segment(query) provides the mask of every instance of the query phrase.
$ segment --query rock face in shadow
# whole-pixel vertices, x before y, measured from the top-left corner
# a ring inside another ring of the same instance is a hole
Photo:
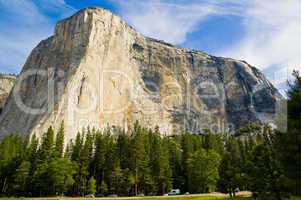
[[[54,36],[42,41],[31,53],[19,77],[11,95],[0,117],[0,138],[11,133],[18,133],[25,135],[34,133],[40,134],[47,129],[50,125],[57,129],[63,121],[65,126],[66,140],[74,138],[78,130],[87,127],[103,128],[107,126],[119,126],[126,129],[138,119],[142,125],[149,127],[158,126],[163,133],[174,134],[184,130],[200,133],[207,129],[219,132],[232,130],[243,126],[251,122],[272,123],[277,109],[277,103],[282,97],[260,71],[245,62],[232,59],[215,57],[202,52],[179,48],[164,42],[145,37],[137,32],[117,16],[108,11],[98,8],[88,8],[57,24]]]
[[[0,74],[0,114],[11,91],[13,87],[16,80],[16,76],[10,75]]]

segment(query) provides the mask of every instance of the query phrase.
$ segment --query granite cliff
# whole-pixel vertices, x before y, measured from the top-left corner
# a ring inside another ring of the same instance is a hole
[[[0,114],[2,110],[9,95],[12,88],[13,88],[16,78],[16,76],[12,75],[10,75],[0,74]]]
[[[23,135],[35,133],[40,134],[51,125],[56,129],[64,121],[67,140],[74,138],[78,130],[88,126],[99,128],[109,126],[120,126],[126,129],[135,121],[139,120],[141,124],[151,127],[158,125],[161,131],[167,133],[177,133],[184,129],[193,132],[201,132],[205,129],[209,129],[219,132],[232,130],[253,122],[272,123],[277,112],[277,103],[281,96],[273,86],[259,70],[243,61],[212,56],[202,52],[179,48],[165,42],[145,37],[126,24],[122,19],[108,11],[100,8],[89,8],[80,11],[71,17],[59,22],[56,27],[54,36],[43,41],[32,51],[25,64],[14,88],[0,117],[0,138],[11,133],[18,133]]]

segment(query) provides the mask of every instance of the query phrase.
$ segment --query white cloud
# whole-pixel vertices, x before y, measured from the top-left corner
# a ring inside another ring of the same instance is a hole
[[[243,18],[247,34],[234,46],[230,47],[224,52],[220,52],[221,55],[245,60],[255,66],[261,69],[265,69],[271,72],[271,71],[275,70],[269,78],[276,84],[281,84],[286,81],[293,68],[301,70],[301,58],[300,54],[301,50],[301,0],[274,0],[274,2],[258,0],[254,0],[247,9]],[[279,81],[279,73],[281,73],[284,72],[281,79]]]
[[[19,0],[0,0],[1,13],[0,30],[0,44],[1,42],[0,50],[0,71],[7,73],[13,72],[15,73],[19,72],[26,59],[31,51],[41,40],[46,38],[53,34],[54,24],[47,16],[43,14],[40,7],[36,4],[34,0],[25,0],[27,1]],[[39,2],[43,4],[45,9],[56,9],[57,12],[64,13],[69,13],[73,10],[63,3],[65,2],[61,0],[54,0],[50,1],[42,0]]]
[[[189,4],[178,1],[162,1],[158,0],[144,1],[134,0],[126,1],[115,0],[120,6],[121,10],[121,14],[125,19],[129,23],[135,27],[138,31],[147,36],[167,41],[175,44],[179,44],[185,42],[187,34],[194,31],[197,26],[203,19],[212,14],[219,12],[215,4],[211,3],[196,3],[192,1]]]
[[[64,17],[71,15],[77,9],[75,9],[67,4],[66,5],[65,0],[50,0],[52,1],[46,0],[39,0],[34,2],[39,8],[39,9],[44,11],[53,13],[57,15],[57,16]]]
[[[200,28],[201,22],[209,17],[217,15],[241,15],[244,11],[249,1],[250,0],[239,0],[241,1],[233,0],[190,0],[188,3],[187,0],[129,0],[125,1],[121,0],[110,0],[110,1],[119,5],[122,17],[140,32],[146,36],[159,39],[176,44],[181,44],[185,42],[188,34],[193,32]]]

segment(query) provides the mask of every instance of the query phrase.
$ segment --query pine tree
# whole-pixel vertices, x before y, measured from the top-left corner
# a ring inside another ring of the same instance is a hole
[[[281,188],[281,171],[269,145],[265,144],[260,144],[254,148],[251,159],[250,159],[248,175],[251,186],[251,190],[254,196],[263,199],[275,199],[280,200],[282,199]]]
[[[119,161],[116,155],[116,145],[115,140],[112,136],[110,130],[108,129],[105,134],[105,157],[104,174],[104,178],[110,192],[115,193],[119,186],[118,183],[119,183],[120,169]]]
[[[93,194],[93,196],[96,192],[96,182],[93,176],[91,177],[90,178],[88,184],[89,185],[88,188],[88,192],[89,194]]]
[[[100,192],[105,195],[108,193],[108,189],[107,184],[103,181],[101,184],[100,188]]]
[[[33,177],[35,172],[37,168],[38,161],[38,157],[39,141],[35,134],[33,135],[32,135],[28,149],[28,161],[30,164],[30,169],[28,177],[29,177],[28,182],[27,188],[30,194],[35,193],[33,186],[34,185],[32,176]]]
[[[146,152],[147,148],[146,147],[147,143],[146,138],[144,133],[146,133],[146,130],[141,127],[137,121],[136,121],[132,135],[131,153],[132,157],[132,165],[131,169],[134,171],[135,177],[135,193],[136,197],[139,193],[146,193],[146,194],[152,190],[153,183],[151,179],[151,172],[149,162],[149,157]]]
[[[204,193],[211,192],[215,191],[217,182],[219,177],[219,175],[218,170],[220,162],[220,158],[219,154],[212,150],[210,150],[207,152],[203,149],[199,149],[199,150],[192,154],[192,155],[188,162],[189,171],[188,172],[188,176],[189,192],[194,193]]]
[[[160,162],[161,146],[160,141],[161,139],[156,130],[154,133],[152,130],[149,130],[148,137],[149,137],[150,145],[150,149],[149,153],[150,160],[151,174],[154,179],[154,180],[156,183],[156,185],[154,185],[154,189],[156,192],[156,194],[159,194],[163,192],[160,192]]]
[[[91,133],[88,127],[87,133],[83,132],[82,134],[85,135],[85,138],[83,146],[80,152],[80,155],[78,163],[78,173],[79,183],[78,181],[79,187],[79,192],[82,194],[86,194],[87,192],[87,186],[89,173],[90,167],[90,163],[92,162],[94,137]]]
[[[75,142],[72,147],[72,149],[71,160],[75,162],[78,162],[80,158],[81,153],[83,146],[83,137],[80,132],[78,132],[76,137]]]
[[[296,71],[292,74],[295,78],[294,82],[289,84],[289,89],[287,93],[288,98],[287,105],[287,118],[288,122],[287,127],[287,132],[277,132],[277,133],[274,139],[274,144],[273,148],[277,150],[276,154],[279,161],[283,169],[285,182],[287,190],[293,195],[301,195],[301,190],[300,192],[301,184],[301,122],[301,78],[300,73]]]
[[[29,160],[31,164],[34,164],[36,160],[37,156],[38,150],[39,141],[35,134],[31,137],[29,148],[29,153],[28,151],[29,156]]]
[[[63,156],[64,146],[64,124],[62,123],[58,132],[56,136],[55,145],[55,157],[60,158]]]
[[[17,169],[24,158],[24,150],[23,141],[21,137],[16,135],[11,135],[3,139],[0,146],[0,192],[3,194],[9,194],[13,188],[13,179],[16,168]]]
[[[44,133],[42,139],[40,147],[38,153],[38,158],[40,162],[42,162],[49,161],[51,157],[52,159],[54,156],[54,132],[51,126],[50,126],[47,131],[48,132]]]
[[[189,174],[189,166],[188,166],[190,158],[191,157],[193,152],[193,148],[192,141],[191,142],[192,137],[187,133],[181,136],[181,140],[182,158],[182,162],[183,176],[184,182],[183,191],[192,191],[189,187],[189,182],[188,178]]]
[[[79,195],[81,194],[82,182],[81,178],[82,179],[80,171],[80,160],[81,154],[83,147],[83,136],[78,132],[76,137],[75,142],[72,147],[71,160],[72,161],[75,163],[76,167],[76,173],[74,176],[75,181],[72,191],[73,189],[72,193],[75,195]]]
[[[97,187],[97,191],[100,191],[101,183],[104,182],[104,172],[105,158],[106,150],[104,141],[103,136],[101,132],[98,132],[95,137],[95,152],[93,161],[94,165],[94,173],[96,180]]]
[[[230,195],[230,197],[235,197],[235,190],[240,187],[239,182],[239,174],[240,170],[235,164],[236,160],[234,163],[233,160],[233,159],[230,153],[226,153],[223,158],[221,162],[221,164],[219,168],[219,177],[220,175],[219,184],[220,190],[223,192],[229,193]]]
[[[231,197],[235,196],[235,190],[242,187],[245,176],[243,170],[243,164],[241,150],[240,143],[239,139],[235,139],[237,138],[230,136],[227,138],[226,145],[226,150],[222,159],[222,161],[219,170],[220,177],[219,184],[220,189],[224,192],[225,192],[229,193]]]
[[[68,189],[74,182],[73,175],[75,172],[73,163],[69,160],[62,158],[58,158],[53,160],[49,163],[49,164],[47,168],[48,182],[50,183],[48,187],[50,188],[48,195],[50,194],[51,195],[64,194]]]
[[[164,144],[166,144],[166,140],[164,139],[162,139],[160,145],[161,145],[160,149],[159,164],[159,177],[158,182],[159,188],[158,193],[162,195],[162,194],[166,194],[171,188],[171,170],[169,160],[169,154],[168,147]]]
[[[15,192],[20,195],[25,195],[25,191],[27,190],[29,177],[30,169],[31,165],[30,162],[26,161],[23,161],[16,170],[14,174],[14,186],[13,184],[14,190]]]

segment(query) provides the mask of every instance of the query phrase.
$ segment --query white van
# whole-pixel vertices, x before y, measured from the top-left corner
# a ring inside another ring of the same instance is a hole
[[[167,194],[170,195],[180,195],[180,189],[173,189]]]

